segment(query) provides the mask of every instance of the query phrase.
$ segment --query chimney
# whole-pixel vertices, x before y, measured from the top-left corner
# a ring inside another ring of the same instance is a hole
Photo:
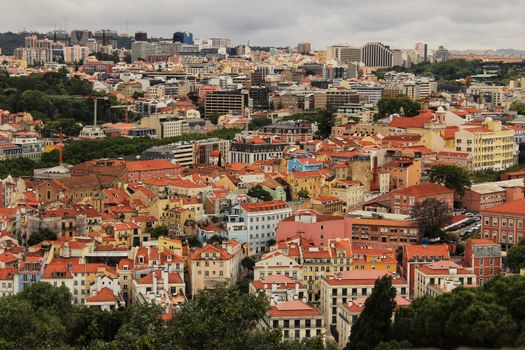
[[[162,276],[163,288],[166,293],[169,289],[168,284],[169,280],[169,276],[168,271],[163,270],[162,272]]]
[[[150,273],[152,273],[152,277],[153,291],[154,295],[157,295],[157,282],[156,271],[154,270]]]

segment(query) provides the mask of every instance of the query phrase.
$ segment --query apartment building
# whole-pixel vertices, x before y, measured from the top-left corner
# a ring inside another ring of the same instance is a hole
[[[466,242],[465,253],[465,259],[466,265],[470,267],[477,276],[476,284],[481,285],[493,278],[499,276],[501,272],[502,264],[501,248],[499,244],[487,239],[470,239]]]
[[[321,279],[321,288],[320,311],[324,314],[326,326],[331,328],[333,334],[336,327],[338,307],[360,297],[365,297],[370,295],[377,279],[387,275],[392,275],[387,271],[372,270],[368,271],[348,271],[336,273],[332,276]],[[407,281],[403,278],[393,275],[393,285],[398,295],[408,298],[409,289]]]
[[[339,306],[338,310],[336,328],[338,336],[338,344],[341,349],[345,347],[349,340],[353,324],[355,323],[360,315],[364,310],[367,297],[361,297]],[[396,307],[396,311],[400,308],[407,308],[412,303],[406,298],[397,294],[395,298]],[[392,317],[393,319],[395,315],[395,311]]]
[[[403,248],[403,259],[402,274],[406,279],[410,289],[410,296],[414,296],[415,276],[415,272],[416,268],[421,268],[435,262],[444,260],[446,261],[450,260],[450,255],[448,247],[445,243],[440,245],[405,245]]]
[[[405,187],[391,192],[390,195],[391,199],[390,208],[392,213],[401,214],[412,215],[414,206],[428,198],[433,198],[445,202],[450,209],[453,210],[454,202],[454,190],[450,189],[438,184],[428,183],[430,184],[421,184]]]
[[[503,126],[500,121],[495,121],[488,117],[480,126],[465,126],[455,133],[455,150],[459,152],[468,152],[472,154],[472,170],[477,171],[489,169],[497,171],[505,169],[515,165],[516,161],[515,155],[517,151],[516,144],[514,141],[514,130],[510,128]]]
[[[324,335],[324,322],[322,314],[314,307],[302,301],[296,300],[292,300],[283,302],[271,307],[263,321],[266,327],[282,330],[284,340],[298,340]]]
[[[203,247],[196,250],[191,256],[191,294],[194,295],[204,289],[212,289],[219,284],[226,283],[234,283],[239,279],[241,266],[242,254],[242,248],[240,243],[234,240],[229,240],[221,245],[220,247],[208,244]]]
[[[426,295],[434,297],[447,293],[458,287],[473,287],[477,286],[476,281],[476,276],[472,270],[461,266],[451,261],[437,261],[427,265],[415,268],[414,281],[414,298],[422,297]]]
[[[513,245],[518,244],[521,238],[525,237],[525,229],[524,225],[525,215],[525,199],[517,199],[519,200],[512,201],[489,208],[481,211],[481,238],[489,239],[499,244],[504,252]]]
[[[228,233],[229,237],[237,240],[242,243],[248,243],[250,255],[264,252],[268,250],[268,243],[276,238],[276,229],[279,222],[288,217],[293,213],[291,207],[281,200],[266,201],[251,203],[244,203],[240,204],[239,209],[238,222],[232,222],[229,226]]]

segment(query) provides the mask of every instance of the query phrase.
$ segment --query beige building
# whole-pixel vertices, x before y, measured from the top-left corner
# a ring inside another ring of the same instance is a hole
[[[296,300],[291,300],[280,303],[270,308],[263,322],[266,327],[283,330],[283,340],[298,340],[324,335],[324,326],[323,317],[319,311],[315,308],[302,301]]]
[[[212,289],[217,285],[223,283],[234,283],[239,280],[242,256],[242,248],[240,243],[234,240],[226,241],[221,247],[211,245],[207,245],[196,250],[191,256],[191,269],[190,273],[191,279],[191,294],[194,295],[204,289]]]
[[[475,287],[477,284],[477,275],[470,269],[465,268],[451,261],[438,261],[430,264],[415,268],[415,274],[414,297],[417,298],[427,295],[435,297],[452,291],[455,287]]]
[[[359,181],[347,180],[335,180],[330,187],[330,195],[335,196],[343,202],[343,210],[348,210],[357,206],[364,202],[364,196],[365,188],[363,184]]]
[[[477,171],[489,169],[497,171],[502,170],[515,165],[515,156],[517,153],[517,145],[514,140],[514,130],[503,126],[500,121],[494,121],[490,118],[486,118],[481,126],[471,125],[462,127],[455,135],[455,151],[460,152],[469,152],[472,156],[472,170]]]
[[[259,280],[274,275],[284,275],[297,280],[301,280],[301,269],[302,271],[301,265],[291,258],[277,251],[273,251],[264,255],[261,260],[256,263],[254,269],[254,280]]]
[[[393,275],[392,283],[396,290],[397,294],[404,297],[408,297],[409,290],[407,281],[386,271],[374,270],[355,270],[337,273],[332,276],[321,279],[320,302],[320,311],[324,314],[326,327],[336,326],[338,307],[360,297],[366,297],[370,295],[377,279],[387,275]]]

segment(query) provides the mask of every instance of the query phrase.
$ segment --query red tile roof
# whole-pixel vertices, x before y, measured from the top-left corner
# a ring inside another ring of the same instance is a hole
[[[525,216],[525,198],[505,203],[486,209],[481,212],[485,213],[494,214],[510,215],[521,216]]]
[[[454,190],[450,189],[438,184],[430,183],[428,184],[423,184],[415,185],[393,191],[390,193],[393,195],[401,195],[419,197],[423,197],[439,195],[446,194],[453,194]]]
[[[269,311],[270,317],[301,317],[306,316],[315,317],[321,315],[318,310],[311,306],[301,301],[295,300],[290,301],[286,301],[278,304],[272,307]]]
[[[167,160],[158,159],[160,160],[148,160],[134,161],[126,162],[126,167],[129,172],[146,171],[158,170],[173,169],[180,168],[180,164],[175,164]]]
[[[421,111],[419,115],[412,117],[394,117],[388,126],[394,127],[403,128],[423,128],[425,123],[430,122],[433,118],[433,114],[434,114],[432,110],[428,109]]]
[[[442,244],[438,245],[404,245],[405,251],[405,255],[409,261],[415,258],[420,258],[425,257],[429,258],[431,257],[436,258],[441,257],[444,259],[450,259],[450,255],[448,247],[446,244]]]
[[[95,303],[108,302],[116,302],[117,299],[112,290],[108,288],[104,287],[97,293],[86,300],[89,304],[89,302]]]
[[[273,200],[271,201],[267,201],[251,203],[243,203],[242,202],[241,207],[248,212],[253,212],[268,211],[289,208],[289,207],[284,201],[280,200]]]

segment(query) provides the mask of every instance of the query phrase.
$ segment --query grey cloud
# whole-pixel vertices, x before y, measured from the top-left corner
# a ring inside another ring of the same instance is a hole
[[[129,31],[146,30],[150,35],[169,37],[175,30],[188,30],[193,32],[195,37],[223,36],[231,38],[234,43],[250,43],[262,45],[294,45],[300,41],[310,41],[317,50],[333,43],[349,43],[358,45],[368,41],[381,41],[394,47],[406,48],[413,47],[415,42],[427,42],[432,47],[444,45],[450,48],[525,48],[525,39],[522,35],[522,15],[525,11],[525,2],[520,0],[401,0],[240,0],[91,0],[87,1],[65,0],[1,0],[3,18],[0,24],[0,31],[25,29],[43,31],[64,27],[64,18],[67,18],[68,28],[87,28],[92,29],[109,28],[124,32],[128,23]]]

